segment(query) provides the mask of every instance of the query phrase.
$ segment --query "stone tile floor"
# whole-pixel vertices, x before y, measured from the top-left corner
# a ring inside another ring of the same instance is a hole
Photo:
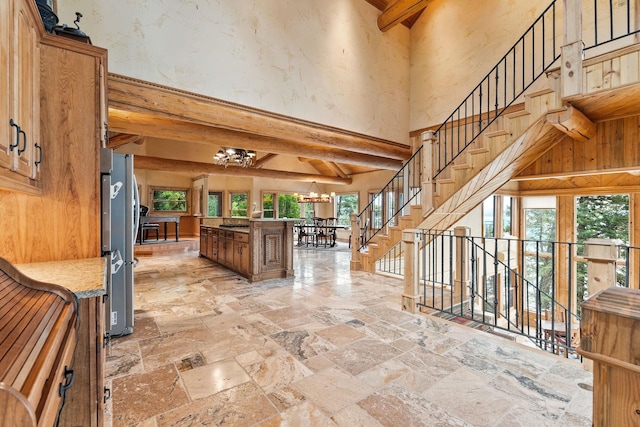
[[[133,335],[114,339],[107,353],[107,384],[113,391],[105,413],[106,425],[121,426],[395,426],[591,426],[592,376],[577,362],[532,349],[502,338],[424,315],[414,315],[400,311],[401,282],[382,276],[349,271],[349,252],[296,251],[294,259],[295,278],[252,283],[192,252],[184,255],[141,258],[135,272],[135,323]]]

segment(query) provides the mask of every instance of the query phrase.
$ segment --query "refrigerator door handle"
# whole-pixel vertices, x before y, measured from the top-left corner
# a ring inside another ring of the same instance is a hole
[[[111,265],[111,274],[113,275],[117,274],[120,269],[124,264],[124,261],[120,252],[117,248],[111,255],[112,264]]]
[[[140,200],[136,178],[134,173],[133,178],[133,191],[134,199],[133,203],[134,213],[133,241],[135,243],[139,227],[140,221]]]

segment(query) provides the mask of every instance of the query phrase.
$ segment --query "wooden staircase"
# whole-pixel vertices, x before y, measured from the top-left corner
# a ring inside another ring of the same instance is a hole
[[[401,239],[403,230],[411,228],[432,229],[448,229],[497,190],[556,145],[572,137],[576,143],[590,139],[595,132],[594,122],[635,115],[640,111],[640,41],[636,40],[631,45],[609,51],[585,60],[581,65],[583,81],[578,94],[570,97],[570,104],[561,99],[562,86],[560,69],[550,70],[536,81],[537,90],[532,88],[523,97],[524,102],[513,105],[484,130],[463,152],[453,163],[442,171],[431,185],[422,190],[422,200],[431,196],[433,209],[425,213],[420,205],[411,206],[410,215],[400,217],[397,226],[388,227],[386,234],[376,234],[368,244],[364,252],[352,252],[352,268],[374,272],[376,262]],[[464,120],[464,126],[474,126],[470,120]],[[432,161],[431,155],[423,155],[426,161]],[[464,134],[465,128],[460,126],[460,133]]]
[[[447,229],[467,214],[526,167],[558,143],[569,136],[557,128],[547,120],[547,115],[566,110],[557,91],[550,88],[525,95],[523,104],[498,117],[457,159],[438,176],[434,183],[433,204],[435,208],[424,216],[421,205],[411,205],[411,214],[399,218],[398,225],[389,227],[387,234],[376,235],[367,245],[367,250],[359,254],[360,267],[366,271],[374,272],[376,261],[401,240],[403,230],[411,228],[434,229]]]

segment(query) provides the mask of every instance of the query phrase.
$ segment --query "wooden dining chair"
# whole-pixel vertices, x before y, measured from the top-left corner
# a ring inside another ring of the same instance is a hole
[[[315,232],[315,246],[318,247],[323,241],[325,249],[328,241],[328,236],[326,226],[326,219],[317,217],[314,218]]]
[[[337,241],[337,230],[335,227],[338,225],[337,220],[337,218],[333,217],[328,217],[330,218],[326,218],[325,223],[328,237],[330,240],[330,245],[334,247]]]
[[[141,237],[141,241],[148,239],[148,231],[155,231],[156,241],[160,240],[159,239],[159,229],[160,225],[156,223],[143,223],[140,228]],[[140,216],[147,216],[149,211],[149,207],[140,204]]]

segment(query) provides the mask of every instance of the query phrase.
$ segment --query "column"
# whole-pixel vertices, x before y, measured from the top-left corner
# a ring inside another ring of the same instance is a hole
[[[422,165],[423,169],[422,174],[423,179],[422,186],[422,211],[423,216],[430,212],[435,208],[434,203],[434,192],[433,171],[433,144],[436,144],[437,139],[433,131],[428,131],[421,134],[422,144],[423,142],[422,153]]]
[[[619,240],[590,238],[585,242],[584,255],[588,262],[587,268],[589,297],[600,291],[615,285],[616,281],[616,262],[618,258],[618,245],[622,243]]]
[[[404,291],[402,297],[402,310],[412,313],[416,313],[417,309],[417,303],[420,302],[419,287],[419,255],[421,230],[415,229],[405,229],[402,234],[402,241],[404,245]]]

